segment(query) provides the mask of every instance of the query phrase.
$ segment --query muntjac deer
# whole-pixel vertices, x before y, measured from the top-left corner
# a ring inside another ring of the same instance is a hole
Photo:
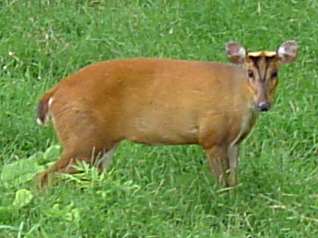
[[[239,44],[235,42],[228,42],[225,46],[227,55],[230,61],[235,64],[243,64],[243,68],[223,63],[152,58],[135,58],[110,60],[89,65],[66,77],[44,94],[38,104],[37,119],[38,123],[42,124],[51,119],[62,147],[62,154],[59,160],[46,170],[36,176],[40,186],[46,186],[51,173],[57,172],[70,173],[75,173],[76,169],[72,166],[78,161],[84,161],[97,166],[101,170],[105,168],[118,143],[123,140],[127,140],[152,145],[199,144],[206,152],[211,171],[217,181],[224,186],[235,186],[237,182],[236,172],[238,160],[239,145],[251,130],[256,120],[258,111],[266,111],[270,109],[273,95],[278,83],[277,74],[280,64],[292,62],[296,56],[297,44],[293,41],[286,41],[275,51],[266,51],[248,52]]]

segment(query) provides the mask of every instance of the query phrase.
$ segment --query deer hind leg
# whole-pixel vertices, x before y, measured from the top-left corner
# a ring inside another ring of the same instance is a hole
[[[89,108],[85,107],[85,103],[78,100],[72,100],[64,101],[63,96],[61,91],[61,95],[55,95],[57,99],[52,104],[50,108],[53,124],[63,150],[61,157],[58,161],[46,170],[36,176],[40,186],[48,184],[49,176],[55,172],[70,173],[75,173],[77,172],[73,165],[74,165],[79,161],[83,161],[95,166],[103,168],[108,163],[100,163],[105,165],[99,165],[98,160],[105,154],[113,148],[119,140],[113,137],[112,129],[112,120],[107,120],[109,124],[105,125],[105,118],[99,118],[94,111]]]
[[[83,123],[78,123],[78,118],[71,116],[68,118],[63,118],[65,120],[56,120],[54,124],[58,137],[63,149],[60,159],[46,170],[39,174],[36,177],[40,187],[45,186],[50,182],[50,177],[55,177],[49,176],[55,172],[70,173],[75,173],[77,172],[74,166],[77,162],[82,161],[98,167],[98,160],[116,145],[116,144],[108,131],[93,120],[91,124],[87,123],[90,121],[84,121],[85,117],[81,117]],[[68,116],[68,114],[63,114],[64,117]]]
[[[101,170],[105,168],[109,162],[111,156],[114,152],[115,146],[109,150],[103,149],[98,150],[94,147],[89,149],[85,152],[79,150],[73,153],[63,152],[59,160],[47,169],[40,173],[36,175],[36,180],[38,184],[39,188],[45,187],[49,185],[54,179],[54,173],[58,172],[61,173],[68,173],[70,174],[78,172],[74,166],[81,161],[97,166]]]
[[[42,172],[38,173],[35,177],[35,179],[39,188],[43,188],[48,186],[52,181],[54,179],[52,175],[56,172],[73,173],[77,172],[76,171],[74,167],[73,168],[74,162],[75,154],[69,153],[65,153],[63,152],[59,160],[48,168]]]

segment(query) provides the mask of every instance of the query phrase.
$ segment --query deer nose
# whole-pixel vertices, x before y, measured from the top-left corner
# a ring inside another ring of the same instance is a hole
[[[262,101],[258,103],[257,107],[259,111],[268,111],[270,108],[270,103],[266,101]]]

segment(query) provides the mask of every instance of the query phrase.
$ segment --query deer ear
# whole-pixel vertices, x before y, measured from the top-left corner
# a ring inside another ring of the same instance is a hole
[[[286,41],[279,47],[278,47],[277,51],[277,55],[279,58],[281,63],[287,63],[291,62],[296,58],[297,50],[297,43],[294,41]]]
[[[246,55],[246,50],[239,44],[233,41],[230,41],[226,43],[225,46],[226,53],[229,60],[231,62],[235,64],[240,64],[244,63],[244,62]]]

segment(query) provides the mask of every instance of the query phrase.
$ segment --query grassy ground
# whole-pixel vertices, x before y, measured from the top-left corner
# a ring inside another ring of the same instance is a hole
[[[206,1],[182,0],[171,1],[165,0],[100,0],[95,1],[73,0],[66,1],[54,0],[29,1],[25,0],[2,0],[0,5],[0,166],[4,168],[20,160],[25,159],[56,144],[56,138],[51,127],[39,128],[35,123],[35,106],[40,94],[64,76],[89,63],[112,58],[140,56],[155,56],[175,58],[225,61],[223,45],[227,40],[237,40],[251,50],[267,49],[273,50],[285,40],[294,39],[301,46],[297,62],[282,67],[280,71],[280,82],[274,107],[270,112],[262,114],[252,134],[243,144],[240,158],[240,185],[235,198],[215,185],[207,170],[203,153],[198,146],[183,146],[149,147],[124,142],[119,148],[107,173],[98,176],[94,170],[89,170],[81,176],[89,179],[85,182],[69,175],[65,181],[41,194],[34,192],[32,182],[21,183],[13,186],[0,180],[0,237],[153,237],[213,237],[218,238],[231,237],[318,237],[318,182],[317,159],[318,150],[317,133],[318,104],[317,93],[317,57],[318,49],[316,31],[318,24],[318,2],[305,0],[283,1],[210,0]],[[17,190],[21,192],[23,201],[18,200]]]

